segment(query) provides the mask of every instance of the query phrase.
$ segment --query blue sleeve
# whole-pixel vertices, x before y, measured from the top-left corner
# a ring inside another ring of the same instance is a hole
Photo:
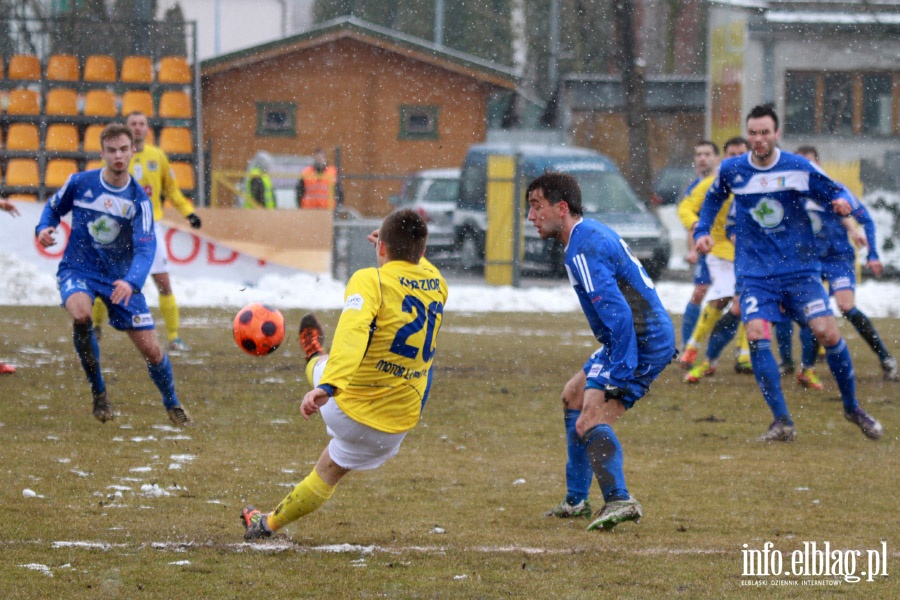
[[[152,207],[146,194],[141,190],[140,196],[135,204],[135,213],[132,219],[132,239],[134,254],[130,268],[124,279],[129,282],[135,291],[140,291],[144,284],[152,266],[156,250],[156,243]]]
[[[722,171],[721,168],[709,189],[703,202],[699,215],[699,219],[694,230],[694,240],[705,235],[709,235],[710,231],[722,205],[729,195],[729,191],[722,178]]]
[[[56,227],[60,224],[61,217],[71,211],[74,196],[71,192],[72,187],[70,184],[71,180],[67,180],[66,184],[50,197],[45,204],[38,224],[35,230],[36,237],[43,229],[50,227]]]
[[[875,224],[870,214],[866,208],[862,203],[859,202],[851,214],[859,224],[863,226],[868,242],[868,248],[867,261],[879,260],[879,256],[877,250],[877,242]]]

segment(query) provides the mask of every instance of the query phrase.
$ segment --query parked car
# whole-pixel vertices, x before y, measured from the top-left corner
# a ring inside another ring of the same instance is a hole
[[[487,160],[490,155],[518,156],[518,187],[522,195],[514,200],[521,203],[524,246],[523,270],[554,275],[564,275],[564,247],[555,240],[540,240],[533,226],[525,218],[524,191],[530,181],[546,171],[566,172],[575,176],[581,187],[585,216],[606,223],[625,240],[652,278],[658,278],[666,268],[671,252],[668,231],[657,217],[636,194],[613,162],[603,155],[591,149],[554,145],[503,143],[490,143],[471,146],[464,160],[460,182],[459,197],[454,217],[456,251],[463,268],[480,268],[484,263],[486,231]]]
[[[677,204],[683,196],[688,185],[693,181],[696,176],[693,167],[666,167],[661,170],[657,176],[653,184],[653,193],[651,199],[652,205],[666,205]]]
[[[427,257],[432,258],[440,258],[451,253],[455,246],[455,238],[453,220],[458,194],[460,175],[460,168],[446,168],[424,170],[413,173],[405,179],[397,196],[391,197],[391,202],[397,208],[410,208],[418,212],[424,219],[428,226]]]

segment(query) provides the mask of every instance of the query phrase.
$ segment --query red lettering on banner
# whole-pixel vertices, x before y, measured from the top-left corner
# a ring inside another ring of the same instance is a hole
[[[183,265],[194,261],[197,257],[200,251],[201,241],[198,237],[192,234],[185,234],[190,236],[192,244],[191,250],[187,258],[175,257],[172,252],[171,238],[179,231],[171,227],[167,232],[165,236],[166,249],[169,260],[173,263]]]
[[[34,238],[34,244],[40,255],[49,259],[57,259],[61,258],[64,252],[71,234],[71,227],[66,221],[61,221],[57,228],[57,232],[62,231],[63,235],[63,240],[57,240],[55,244],[49,248],[45,248],[37,241],[37,237]],[[50,251],[50,248],[59,248],[59,251]]]
[[[232,264],[239,258],[239,254],[237,251],[231,250],[231,254],[226,258],[217,258],[215,254],[217,249],[216,245],[210,242],[207,242],[207,262],[211,265],[219,265]]]

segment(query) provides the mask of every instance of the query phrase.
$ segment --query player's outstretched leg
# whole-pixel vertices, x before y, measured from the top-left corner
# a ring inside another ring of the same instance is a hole
[[[774,420],[765,434],[756,439],[761,442],[790,441],[795,440],[796,434],[794,425],[789,413],[780,383],[780,371],[771,350],[771,341],[767,339],[749,341],[754,376],[763,395],[773,414]]]
[[[847,420],[857,425],[868,438],[875,440],[879,439],[884,431],[882,425],[859,406],[856,398],[855,375],[850,353],[845,341],[841,338],[838,343],[830,347],[826,347],[826,360],[838,386],[843,400],[844,415]]]
[[[590,517],[592,513],[590,502],[588,498],[593,475],[590,460],[581,438],[578,434],[575,427],[578,418],[581,414],[581,410],[564,409],[564,421],[567,443],[567,457],[566,472],[567,494],[565,499],[556,506],[546,512],[545,516],[551,517],[566,518]]]
[[[175,390],[174,379],[170,360],[168,355],[164,354],[161,362],[155,365],[148,362],[148,371],[153,382],[162,394],[162,400],[168,416],[173,425],[180,427],[188,426],[194,423],[192,418],[186,410],[181,406]]]
[[[113,408],[107,397],[106,390],[100,367],[100,353],[99,346],[93,331],[93,324],[91,318],[83,321],[74,321],[73,326],[73,341],[75,349],[91,387],[93,399],[93,416],[103,424],[115,417]]]
[[[630,520],[639,521],[643,514],[641,504],[630,496],[625,483],[622,448],[612,428],[606,424],[599,424],[586,431],[583,438],[594,472],[603,493],[605,505],[595,520],[588,526],[587,530],[611,530],[619,524]]]
[[[887,349],[870,319],[862,312],[858,308],[854,307],[843,314],[848,319],[860,335],[878,356],[881,362],[885,380],[894,381],[900,380],[900,370],[896,358],[893,357]]]

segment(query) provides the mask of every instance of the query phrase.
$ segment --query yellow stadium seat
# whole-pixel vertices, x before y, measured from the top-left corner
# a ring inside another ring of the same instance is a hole
[[[193,190],[195,186],[193,164],[186,162],[175,161],[171,163],[172,172],[179,187],[182,191],[189,191]]]
[[[193,145],[189,128],[173,127],[162,128],[160,135],[160,141],[159,146],[167,153],[189,153],[193,152]]]
[[[66,181],[70,175],[78,172],[76,161],[69,159],[54,159],[48,161],[45,173],[45,185],[49,187],[61,187]]]
[[[137,111],[142,113],[148,117],[155,116],[154,104],[150,92],[141,90],[134,90],[123,93],[121,114],[126,117],[131,113]]]
[[[159,69],[157,75],[157,82],[162,83],[187,84],[192,81],[192,73],[185,57],[181,56],[166,56],[161,59],[159,63]]]
[[[40,185],[37,161],[30,159],[10,159],[7,166],[5,181],[7,186],[14,187],[36,187]]]
[[[49,151],[66,152],[77,152],[79,147],[79,138],[77,129],[75,125],[67,124],[52,124],[48,126],[45,143],[45,150]]]
[[[91,55],[86,58],[83,77],[85,82],[113,82],[116,80],[117,72],[115,59],[111,56],[107,55]]]
[[[160,99],[159,110],[159,116],[163,118],[190,118],[192,115],[192,109],[190,96],[186,93],[181,91],[169,91],[163,93]]]
[[[6,198],[11,201],[20,201],[37,202],[38,198],[37,195],[31,194],[21,194],[15,193],[10,195]]]
[[[46,75],[47,79],[61,81],[79,81],[79,66],[77,58],[73,55],[65,54],[54,54],[49,57],[47,62]]]
[[[40,114],[40,109],[37,92],[26,88],[17,88],[10,91],[7,109],[7,114],[12,115],[36,115]]]
[[[99,159],[94,159],[89,161],[88,161],[86,165],[85,170],[93,170],[103,168],[105,165],[104,161]]]
[[[83,150],[86,152],[95,152],[99,153],[101,150],[100,135],[105,125],[97,124],[92,124],[86,128],[83,141]]]
[[[151,57],[147,56],[128,56],[123,59],[120,77],[121,82],[134,83],[151,83],[153,78]]]
[[[11,57],[9,63],[7,73],[8,79],[23,80],[41,80],[41,63],[37,56],[24,54],[18,54]]]
[[[40,145],[38,128],[36,125],[28,123],[14,123],[9,126],[6,142],[6,149],[10,151],[34,151],[38,150]]]
[[[44,113],[48,115],[78,115],[78,100],[76,90],[68,88],[54,88],[47,91]]]
[[[113,117],[118,115],[118,111],[115,103],[115,98],[112,92],[107,90],[89,90],[85,96],[84,115],[90,116]]]

